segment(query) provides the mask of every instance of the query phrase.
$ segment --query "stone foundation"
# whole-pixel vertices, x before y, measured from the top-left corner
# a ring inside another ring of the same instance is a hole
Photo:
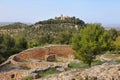
[[[66,62],[72,61],[74,57],[73,56],[74,51],[72,50],[71,46],[63,45],[65,46],[59,45],[50,45],[52,46],[41,47],[33,48],[26,50],[14,55],[10,56],[8,60],[1,64],[0,63],[0,67],[7,65],[9,63],[10,63],[16,66],[25,67],[30,68],[30,70],[26,70],[22,69],[12,70],[4,72],[1,72],[0,75],[0,80],[21,80],[23,77],[31,75],[32,73],[33,72],[37,70],[40,71],[38,70],[43,70],[47,69],[51,67],[55,67],[59,66],[65,68],[69,67],[68,66],[68,63]],[[56,61],[64,61],[64,63],[62,62],[46,62],[46,61],[50,55],[55,55],[55,57],[54,58],[58,60]]]

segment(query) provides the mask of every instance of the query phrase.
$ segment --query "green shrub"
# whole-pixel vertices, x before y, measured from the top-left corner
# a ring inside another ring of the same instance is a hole
[[[95,60],[92,62],[92,66],[99,65],[103,62],[99,60]]]
[[[82,63],[71,62],[69,65],[69,68],[78,68],[83,69],[88,68],[88,65],[84,63],[80,62]],[[98,65],[102,63],[100,60],[95,60],[92,62],[92,66]]]
[[[38,74],[40,77],[43,77],[47,75],[52,74],[59,73],[61,71],[59,71],[54,68],[50,68],[44,71],[39,71]]]
[[[22,69],[29,70],[30,70],[30,68],[26,66],[23,66]]]
[[[107,53],[104,54],[104,55],[106,58],[115,59],[115,60],[118,59],[119,55],[120,57],[120,54],[113,54],[109,52]]]
[[[32,80],[32,76],[29,75],[29,76],[24,77],[22,80]]]
[[[120,64],[120,60],[116,60],[117,63]]]
[[[78,63],[72,62],[69,64],[69,68],[87,68],[88,66],[89,65],[82,63]]]

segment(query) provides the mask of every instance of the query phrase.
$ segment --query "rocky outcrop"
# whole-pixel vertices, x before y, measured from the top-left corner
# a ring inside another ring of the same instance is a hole
[[[22,78],[29,75],[28,71],[26,70],[12,70],[8,72],[1,72],[0,75],[0,80],[22,80]]]
[[[38,79],[36,80],[120,80],[120,64],[116,65],[112,65],[105,63],[105,64],[97,66],[87,69],[83,71],[82,71],[79,69],[75,69],[65,72],[58,74],[50,75],[44,78]]]
[[[112,65],[107,63],[103,63],[105,64],[97,66],[91,68],[84,71],[80,74],[81,76],[81,78],[87,78],[89,80],[120,80],[120,64],[116,65]]]

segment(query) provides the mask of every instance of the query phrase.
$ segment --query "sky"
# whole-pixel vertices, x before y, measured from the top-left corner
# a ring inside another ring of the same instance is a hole
[[[0,22],[25,22],[34,23],[39,21],[44,20],[51,18],[54,18],[56,16],[60,16],[62,14],[66,16],[75,16],[79,18],[87,23],[94,23],[111,24],[120,24],[120,0],[0,0]]]

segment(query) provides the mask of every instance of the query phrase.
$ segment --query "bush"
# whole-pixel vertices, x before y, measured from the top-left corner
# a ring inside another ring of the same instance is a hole
[[[99,65],[103,63],[103,62],[99,60],[96,60],[92,62],[92,66]]]
[[[32,76],[29,75],[29,76],[23,78],[23,80],[32,80]]]
[[[59,73],[61,71],[58,71],[54,68],[50,68],[44,71],[39,71],[38,73],[40,77],[43,77],[47,75],[52,74]]]
[[[82,63],[78,63],[72,62],[69,64],[69,68],[87,68],[88,66],[89,65]]]
[[[117,63],[120,64],[120,60],[116,60]]]
[[[82,63],[78,63],[72,62],[69,64],[69,68],[78,68],[83,69],[88,68],[88,65],[84,63],[80,62]],[[100,60],[95,60],[92,62],[92,66],[99,65],[102,63]]]
[[[104,56],[111,59],[116,59],[114,60],[119,59],[120,54],[113,54],[113,52],[111,53],[110,51],[109,53],[105,53]]]
[[[28,66],[23,66],[22,69],[26,70],[30,70],[32,68],[26,67]]]

